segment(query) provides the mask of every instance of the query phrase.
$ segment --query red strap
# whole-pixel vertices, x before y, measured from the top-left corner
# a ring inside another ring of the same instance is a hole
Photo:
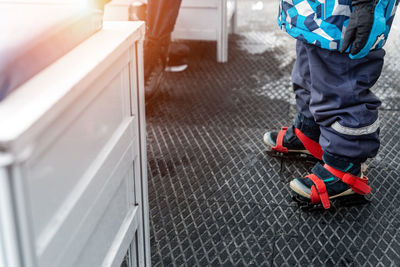
[[[287,148],[283,146],[283,142],[284,136],[288,128],[289,127],[282,127],[282,129],[279,133],[276,141],[276,145],[270,149],[284,153],[288,153],[288,149]]]
[[[317,190],[313,189],[314,185],[311,189],[311,193],[310,197],[312,202],[314,203],[318,203],[320,202],[316,199],[318,198],[322,204],[325,209],[329,209],[330,207],[329,197],[327,192],[326,189],[325,183],[314,174],[311,174],[307,176],[306,177],[311,179],[315,185]]]
[[[313,204],[317,204],[321,202],[318,192],[315,185],[314,184],[311,188],[311,193],[310,197],[311,201]]]
[[[324,166],[325,170],[326,169],[335,176],[342,180],[342,181],[350,186],[353,191],[359,194],[364,195],[368,194],[371,192],[371,188],[368,184],[368,178],[364,176],[365,177],[358,177],[349,173],[343,172],[330,166],[326,164]]]
[[[297,136],[304,146],[314,157],[320,159],[318,160],[322,160],[323,151],[319,143],[316,142],[305,135],[298,129],[296,128],[294,128],[296,136]]]

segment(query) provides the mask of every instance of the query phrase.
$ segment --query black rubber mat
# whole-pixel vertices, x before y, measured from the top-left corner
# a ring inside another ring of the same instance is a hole
[[[328,211],[306,212],[300,210],[291,198],[287,183],[295,177],[306,174],[313,165],[304,161],[284,160],[268,156],[263,145],[262,136],[266,129],[273,129],[291,123],[295,114],[290,82],[290,72],[295,56],[292,51],[293,43],[287,39],[277,44],[266,32],[253,32],[230,37],[229,64],[218,64],[215,60],[216,47],[214,43],[202,42],[187,42],[191,49],[189,69],[182,73],[167,73],[164,87],[147,107],[149,184],[152,261],[153,266],[400,266],[400,148],[400,113],[397,109],[400,84],[396,81],[397,77],[388,75],[396,66],[387,59],[387,66],[375,91],[383,100],[381,115],[382,125],[381,130],[382,144],[378,157],[370,161],[366,175],[371,179],[373,191],[370,204],[354,207],[341,207]]]

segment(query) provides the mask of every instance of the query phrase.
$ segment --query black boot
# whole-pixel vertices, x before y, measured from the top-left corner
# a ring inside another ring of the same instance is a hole
[[[145,89],[145,94],[146,100],[149,100],[154,97],[154,96],[159,89],[163,78],[165,66],[166,66],[168,48],[170,41],[170,37],[166,38],[163,38],[163,40],[158,40],[147,38],[144,44],[144,67]]]

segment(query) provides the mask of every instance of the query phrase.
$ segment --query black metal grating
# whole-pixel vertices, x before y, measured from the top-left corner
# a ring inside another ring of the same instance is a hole
[[[392,266],[400,266],[400,164],[399,141],[400,113],[397,109],[400,84],[390,73],[396,66],[388,56],[384,74],[376,87],[376,93],[384,99],[381,114],[382,125],[381,129],[382,145],[378,157],[370,161],[366,175],[371,178],[373,190],[370,204],[357,207],[341,207],[330,211],[308,212],[301,211],[291,199],[287,183],[294,177],[304,175],[312,167],[311,163],[277,159],[266,155],[261,137],[266,129],[275,129],[291,123],[295,114],[290,83],[290,73],[294,58],[292,52],[293,42],[282,42],[278,45],[269,39],[265,40],[265,32],[251,32],[245,34],[232,36],[230,40],[229,63],[219,64],[215,62],[216,44],[205,42],[187,42],[191,49],[189,69],[182,73],[167,73],[164,87],[147,107],[149,184],[152,260],[153,266]],[[397,55],[398,50],[388,50],[388,55]]]

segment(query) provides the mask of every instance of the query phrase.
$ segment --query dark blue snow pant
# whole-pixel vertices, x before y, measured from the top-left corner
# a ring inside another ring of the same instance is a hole
[[[147,38],[157,41],[165,42],[169,42],[171,34],[174,28],[181,4],[181,0],[148,0],[147,11],[147,19],[146,17],[147,25]]]
[[[336,160],[339,164],[343,161],[358,164],[364,162],[368,158],[376,156],[380,145],[379,134],[378,108],[381,104],[380,100],[371,92],[371,88],[379,78],[383,66],[385,51],[382,49],[370,52],[365,58],[354,60],[350,59],[348,55],[337,52],[325,50],[315,46],[307,44],[298,40],[296,45],[297,57],[292,74],[293,87],[295,91],[298,114],[294,125],[311,137],[320,134],[319,142],[324,152],[324,161],[328,163]]]

